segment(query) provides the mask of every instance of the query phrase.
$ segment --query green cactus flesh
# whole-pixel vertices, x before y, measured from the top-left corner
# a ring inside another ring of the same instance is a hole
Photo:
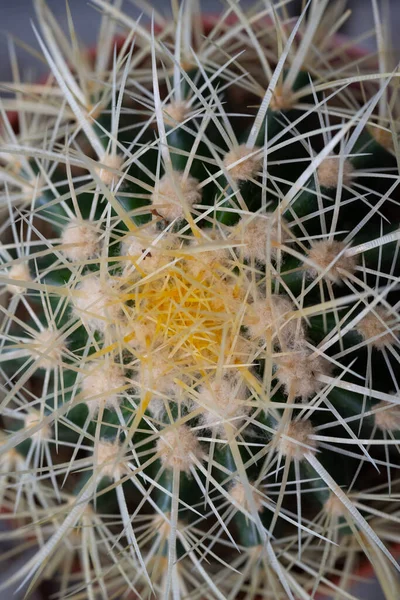
[[[98,0],[108,41],[92,63],[65,37],[57,50],[57,27],[43,2],[36,3],[42,32],[37,36],[52,76],[34,91],[15,89],[15,106],[21,106],[16,126],[3,111],[1,168],[5,211],[1,251],[3,292],[1,343],[2,386],[0,456],[0,505],[14,524],[19,546],[36,549],[14,579],[34,582],[51,577],[59,598],[119,598],[130,592],[145,598],[313,598],[320,585],[336,598],[349,597],[350,568],[361,552],[374,564],[388,598],[398,597],[390,542],[396,541],[399,452],[399,210],[396,107],[397,79],[387,65],[381,74],[368,55],[355,59],[327,36],[337,15],[325,0],[316,0],[291,26],[277,7],[246,14],[236,4],[200,37],[194,2],[187,2],[158,33],[129,21],[116,5]],[[129,37],[112,48],[116,22]]]

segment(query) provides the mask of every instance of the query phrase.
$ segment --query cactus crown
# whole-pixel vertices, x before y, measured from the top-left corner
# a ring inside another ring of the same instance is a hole
[[[399,418],[399,208],[397,146],[397,77],[383,48],[383,25],[375,5],[379,61],[333,35],[342,20],[339,3],[311,0],[298,18],[290,20],[285,1],[247,10],[232,1],[221,17],[202,20],[195,0],[174,7],[171,21],[152,13],[149,27],[124,15],[118,2],[92,1],[102,12],[102,27],[94,57],[78,47],[72,28],[67,38],[42,0],[37,0],[38,42],[49,67],[49,77],[39,85],[21,84],[15,59],[13,97],[3,99],[1,169],[3,213],[1,256],[2,310],[0,504],[16,525],[15,539],[36,551],[12,579],[34,584],[52,577],[58,598],[107,598],[134,595],[162,598],[313,598],[320,585],[339,598],[351,581],[350,569],[359,553],[365,553],[391,594],[398,584],[392,572],[397,565],[388,547],[399,518],[392,502],[397,489]],[[15,121],[8,111],[19,111]]]

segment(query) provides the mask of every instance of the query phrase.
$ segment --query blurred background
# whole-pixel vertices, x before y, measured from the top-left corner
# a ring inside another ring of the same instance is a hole
[[[7,34],[17,37],[25,43],[39,48],[32,28],[32,22],[35,18],[35,13],[33,7],[33,0],[0,0],[0,80],[5,82],[10,76],[7,46]],[[99,15],[98,9],[93,6],[89,0],[67,0],[73,16],[75,28],[82,41],[88,45],[93,44],[96,38]],[[342,32],[354,36],[373,28],[372,0],[348,0],[347,5],[352,11],[352,15],[343,28]],[[389,7],[393,46],[398,58],[400,56],[400,38],[398,34],[400,27],[400,0],[376,0],[380,10],[384,11],[386,6]],[[65,6],[65,0],[47,0],[48,5],[52,8],[59,24],[67,29],[67,20]],[[45,65],[38,65],[27,52],[20,52],[21,64],[29,70],[35,69],[31,76],[45,72]],[[223,4],[220,0],[201,0],[201,5],[204,12],[217,12]],[[167,15],[169,11],[170,0],[150,0],[147,2],[163,14]],[[124,9],[128,15],[139,17],[140,11],[134,4],[134,0],[124,0]],[[302,0],[294,0],[290,5],[290,9],[293,14],[298,14],[302,4]],[[362,43],[371,50],[374,46],[374,39],[370,37]],[[254,0],[241,0],[241,5],[250,5]],[[332,4],[339,0],[331,0]]]
[[[10,81],[11,73],[8,57],[8,36],[12,36],[37,49],[38,45],[31,25],[35,20],[35,12],[33,8],[33,0],[0,0],[0,82]],[[98,10],[87,0],[68,0],[76,31],[82,43],[89,46],[95,44],[100,18]],[[347,5],[353,13],[340,32],[355,37],[373,28],[372,0],[348,0]],[[400,0],[377,0],[378,8],[383,11],[389,9],[392,40],[396,57],[400,60]],[[29,53],[20,48],[18,53],[21,72],[26,74],[26,78],[33,81],[48,71],[45,65],[40,63]],[[358,600],[385,600],[377,582],[359,583],[352,592]],[[51,7],[60,26],[67,30],[66,0],[47,0],[47,4]],[[0,584],[30,558],[25,555],[16,560],[0,563]],[[0,600],[21,600],[24,596],[24,590],[9,589],[0,593]],[[150,0],[149,4],[166,16],[169,12],[169,0]],[[213,0],[201,0],[201,5],[204,12],[217,12],[223,4]],[[138,17],[141,11],[133,4],[134,0],[124,0],[124,11],[133,17]],[[32,600],[47,600],[49,591],[45,587],[31,595]],[[302,5],[302,0],[293,0],[290,12],[297,15]],[[363,46],[371,50],[375,48],[375,39],[371,36],[362,42]],[[12,548],[11,542],[0,541],[0,555]],[[0,520],[0,540],[6,532],[4,522]],[[250,5],[253,0],[241,0],[242,5]],[[331,0],[332,4],[338,0]]]

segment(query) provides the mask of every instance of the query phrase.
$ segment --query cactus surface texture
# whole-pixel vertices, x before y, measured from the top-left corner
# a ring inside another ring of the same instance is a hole
[[[45,580],[50,580],[54,599],[314,599],[323,591],[329,598],[353,600],[352,577],[360,559],[371,562],[388,600],[400,599],[394,544],[400,541],[399,477],[400,381],[399,71],[392,62],[386,26],[377,0],[372,0],[378,53],[369,55],[336,34],[347,16],[344,1],[310,0],[299,16],[291,16],[289,0],[266,1],[250,6],[227,0],[219,16],[203,17],[198,0],[174,1],[169,18],[156,13],[145,0],[138,2],[144,14],[137,22],[123,12],[120,0],[93,0],[94,14],[102,17],[97,47],[91,54],[74,33],[74,15],[68,14],[68,32],[63,32],[44,0],[35,1],[37,49],[48,66],[48,77],[35,84],[19,73],[18,54],[10,41],[13,81],[2,84],[0,148],[1,217],[0,274],[1,289],[0,516],[10,524],[15,547],[2,560],[30,551],[25,563],[2,586],[22,585],[28,594]]]

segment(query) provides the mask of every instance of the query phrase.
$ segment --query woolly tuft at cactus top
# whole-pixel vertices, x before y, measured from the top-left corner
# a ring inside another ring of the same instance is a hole
[[[289,0],[260,2],[248,8],[227,0],[218,16],[204,18],[198,0],[172,1],[172,16],[164,19],[144,0],[138,2],[145,15],[136,22],[123,13],[121,0],[93,0],[94,9],[103,13],[97,47],[92,54],[74,34],[73,15],[68,14],[69,32],[62,31],[44,0],[36,0],[36,56],[48,64],[48,77],[37,84],[26,81],[18,68],[18,49],[9,42],[14,81],[2,83],[0,150],[1,216],[1,318],[0,517],[11,522],[16,555],[30,549],[30,558],[5,584],[27,585],[28,592],[50,577],[58,598],[289,599],[313,600],[322,590],[332,598],[351,598],[352,573],[363,555],[371,562],[388,600],[400,598],[393,547],[400,541],[400,389],[399,70],[392,62],[387,30],[376,0],[372,0],[378,54],[357,51],[358,40],[344,40],[336,34],[348,15],[343,1],[310,0],[296,18],[288,17]]]

